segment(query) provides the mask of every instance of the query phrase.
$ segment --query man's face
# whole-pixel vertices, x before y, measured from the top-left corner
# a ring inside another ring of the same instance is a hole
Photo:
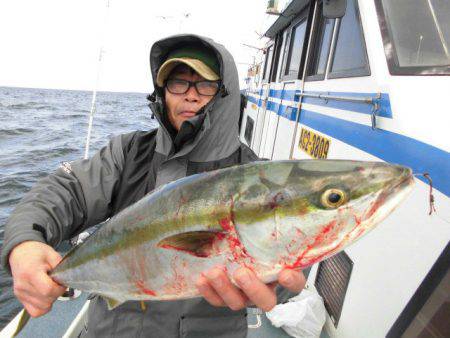
[[[176,130],[180,130],[182,123],[186,120],[196,115],[197,112],[211,100],[214,96],[205,96],[199,94],[194,86],[191,86],[187,92],[183,94],[176,94],[170,93],[165,87],[165,101],[169,120]],[[185,80],[193,82],[206,80],[200,75],[187,66],[183,66],[175,67],[174,71],[170,74],[169,79],[176,79]]]

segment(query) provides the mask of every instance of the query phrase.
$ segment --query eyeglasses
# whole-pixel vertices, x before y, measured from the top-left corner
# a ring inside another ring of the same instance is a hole
[[[219,87],[219,81],[199,81],[193,82],[185,80],[179,79],[170,79],[166,81],[166,87],[169,92],[173,94],[185,94],[193,85],[199,95],[209,96],[213,96],[218,93]]]

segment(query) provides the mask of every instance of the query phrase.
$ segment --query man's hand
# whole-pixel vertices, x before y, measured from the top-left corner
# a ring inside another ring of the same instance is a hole
[[[219,268],[213,268],[199,278],[196,284],[199,291],[208,302],[214,306],[227,306],[234,310],[239,310],[246,307],[251,303],[265,311],[269,311],[276,305],[277,299],[274,289],[277,283],[272,283],[267,285],[260,281],[252,271],[246,268],[241,268],[236,271],[233,276],[239,286],[239,288],[232,283],[224,271]],[[302,273],[294,270],[286,269],[281,271],[278,277],[278,283],[292,292],[299,293],[304,287],[306,282]]]
[[[56,266],[61,261],[61,256],[51,247],[43,243],[35,241],[27,241],[16,246],[11,252],[9,259],[14,285],[14,292],[16,296],[23,305],[28,313],[33,317],[41,316],[50,311],[53,303],[59,296],[63,294],[66,288],[56,283],[48,276],[48,272]]]

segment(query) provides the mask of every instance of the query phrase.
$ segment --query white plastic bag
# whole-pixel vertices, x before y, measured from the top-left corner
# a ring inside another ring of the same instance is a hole
[[[305,289],[298,295],[290,299],[288,303],[276,305],[272,310],[266,313],[266,315],[275,327],[281,327],[290,335],[297,338],[315,338],[320,337],[321,332],[326,319],[326,311],[321,296],[315,291]]]

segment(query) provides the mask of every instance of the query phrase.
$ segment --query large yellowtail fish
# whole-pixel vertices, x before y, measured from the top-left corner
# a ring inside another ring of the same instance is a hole
[[[265,283],[276,280],[278,272],[284,268],[304,268],[334,255],[365,234],[390,213],[410,191],[414,181],[410,168],[385,163],[331,160],[282,161],[258,162],[185,177],[156,190],[112,218],[82,244],[69,252],[51,274],[52,278],[60,284],[104,296],[112,308],[128,300],[176,300],[199,296],[195,283],[200,274],[215,266],[222,266],[230,276],[240,265],[252,269]]]

